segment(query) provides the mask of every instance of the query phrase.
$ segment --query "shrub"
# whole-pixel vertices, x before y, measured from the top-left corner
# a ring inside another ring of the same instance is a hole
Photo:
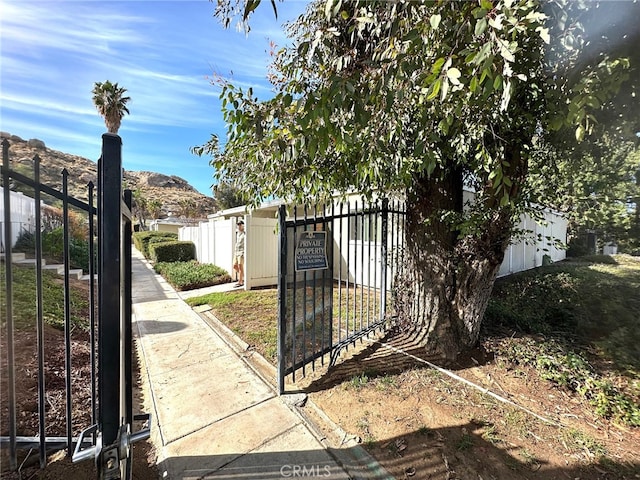
[[[35,234],[27,230],[23,229],[20,234],[12,250],[15,252],[19,252],[23,253],[34,254],[35,252]]]
[[[42,246],[43,254],[46,258],[50,258],[55,260],[61,262],[63,258],[63,227],[58,227],[52,230],[44,232],[42,236]]]
[[[178,290],[188,290],[225,283],[231,281],[230,275],[223,269],[217,266],[209,264],[200,264],[194,261],[188,262],[162,262],[156,263],[154,267],[155,271],[163,276],[172,286]]]
[[[134,246],[148,259],[150,259],[149,243],[156,243],[164,241],[177,241],[179,236],[175,233],[169,232],[146,231],[144,232],[137,232],[133,233]]]
[[[195,245],[189,241],[162,241],[164,242],[152,243],[149,244],[150,257],[153,262],[187,262],[195,259]]]
[[[70,242],[69,250],[70,268],[81,268],[86,274],[89,270],[89,258],[90,260],[89,242],[72,238]],[[97,268],[97,244],[94,243],[94,268]]]
[[[57,227],[52,230],[43,232],[41,237],[42,241],[42,253],[45,260],[62,263],[64,258],[63,241],[64,232],[62,227]],[[87,273],[89,269],[89,244],[87,240],[72,236],[69,243],[69,268],[81,268]],[[24,230],[19,236],[12,251],[35,255],[35,234]],[[97,245],[94,250],[94,265],[97,258]]]

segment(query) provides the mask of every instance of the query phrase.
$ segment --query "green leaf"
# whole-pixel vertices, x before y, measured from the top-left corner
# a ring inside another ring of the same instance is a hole
[[[325,15],[326,19],[330,19],[332,15],[333,6],[334,4],[334,0],[326,0],[325,7]]]
[[[475,28],[475,36],[479,36],[483,34],[486,29],[487,25],[487,21],[484,17],[479,19],[476,23]]]
[[[598,98],[593,95],[589,95],[586,99],[586,104],[591,107],[597,109],[601,107],[601,104]]]
[[[541,26],[540,26],[536,28],[536,31],[540,33],[539,34],[541,38],[546,44],[550,44],[550,38],[549,29]]]
[[[441,57],[434,62],[434,63],[431,70],[434,73],[438,74],[440,71],[445,62],[445,58]]]
[[[494,90],[498,90],[502,88],[503,84],[503,79],[501,75],[499,73],[494,79],[493,86]]]
[[[435,14],[430,17],[430,21],[431,27],[435,30],[437,29],[441,21],[441,15],[439,14]]]
[[[470,82],[469,88],[472,93],[475,93],[478,84],[478,80],[476,76],[473,76]]]
[[[442,78],[438,78],[432,85],[430,94],[427,96],[427,100],[431,100],[435,99],[439,92],[441,87],[442,82]]]
[[[441,91],[441,101],[442,101],[446,98],[448,91],[449,87],[449,83],[446,77],[442,82]]]
[[[245,5],[245,9],[243,15],[243,19],[247,19],[249,15],[253,12],[260,3],[260,1],[258,0],[248,0]]]
[[[439,122],[438,127],[442,132],[444,135],[448,135],[449,129],[449,125],[445,118]]]
[[[488,22],[490,26],[496,30],[501,30],[502,28],[502,15],[501,15],[491,18],[490,18]]]
[[[473,64],[478,65],[479,65],[483,62],[489,57],[491,50],[491,44],[490,42],[486,42],[480,49],[477,54],[473,61]]]
[[[508,43],[506,41],[499,39],[498,41],[500,49],[501,56],[505,59],[504,60],[511,63],[515,61],[514,54],[510,51]]]
[[[482,8],[478,7],[473,10],[472,13],[474,17],[474,18],[479,19],[479,18],[486,17],[487,14],[489,9]]]
[[[580,125],[576,128],[575,135],[576,139],[579,143],[580,142],[584,139],[585,133],[585,128],[581,125]]]
[[[549,126],[552,130],[556,131],[560,129],[563,125],[564,123],[564,119],[562,115],[556,115],[551,118],[549,122]]]
[[[461,84],[460,83],[459,78],[461,77],[461,73],[459,69],[458,69],[454,67],[448,69],[446,73],[448,77],[452,84],[457,85]]]

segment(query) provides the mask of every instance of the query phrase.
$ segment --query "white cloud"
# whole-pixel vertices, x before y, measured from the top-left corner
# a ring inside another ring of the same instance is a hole
[[[210,167],[203,159],[190,160],[189,147],[206,142],[211,133],[218,133],[224,141],[225,129],[218,98],[221,89],[209,81],[213,73],[227,77],[233,71],[232,84],[246,89],[250,86],[261,99],[273,95],[266,79],[269,41],[283,45],[286,39],[278,27],[291,10],[302,10],[303,3],[292,0],[277,3],[281,19],[275,21],[270,5],[266,1],[252,21],[252,30],[248,37],[232,29],[224,30],[213,14],[215,5],[205,0],[191,1],[134,0],[114,2],[78,0],[0,0],[2,13],[0,21],[0,42],[2,46],[0,102],[0,129],[29,138],[39,138],[52,148],[93,159],[99,155],[104,124],[90,100],[94,82],[110,79],[128,90],[130,115],[124,117],[120,132],[126,145],[128,168],[160,171],[167,168],[195,184],[203,175],[210,184]]]

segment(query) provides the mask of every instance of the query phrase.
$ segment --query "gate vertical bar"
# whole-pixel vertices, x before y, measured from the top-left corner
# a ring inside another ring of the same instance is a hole
[[[7,351],[8,373],[7,377],[8,383],[8,409],[9,435],[10,439],[9,446],[9,466],[11,471],[15,471],[17,467],[17,441],[16,412],[15,373],[14,332],[13,309],[12,259],[12,238],[10,201],[9,152],[9,141],[5,138],[2,142],[3,151],[2,176],[3,180],[4,218],[4,228],[5,282],[6,306]]]
[[[64,275],[64,327],[65,349],[65,387],[66,407],[65,411],[66,419],[67,453],[71,457],[73,453],[72,434],[72,392],[71,371],[72,367],[71,360],[71,345],[70,284],[69,277],[70,263],[69,246],[70,242],[69,233],[69,216],[68,193],[68,171],[64,168],[62,172],[63,202],[63,253]]]
[[[342,266],[343,232],[343,223],[344,221],[342,216],[343,210],[343,204],[344,203],[340,202],[339,214],[340,218],[338,239],[339,237],[338,249],[340,253],[338,276],[338,315],[337,334],[337,338],[338,344],[342,339],[341,335],[342,331]]]
[[[35,243],[36,241],[35,249],[36,265],[35,269],[36,277],[36,298],[37,346],[38,368],[38,406],[39,428],[39,452],[40,468],[43,469],[46,465],[46,453],[45,390],[44,357],[45,357],[44,334],[43,301],[42,268],[42,238],[41,215],[40,169],[40,156],[34,155],[34,174],[35,188],[34,192],[35,202]]]
[[[364,233],[365,219],[365,201],[363,198],[362,214],[360,238],[360,252],[361,256],[360,261],[361,266],[360,271],[360,303],[359,307],[360,325],[360,329],[362,329],[364,324],[364,312],[363,308],[364,300],[364,274],[365,270],[364,266],[365,262],[364,251],[365,250],[364,245],[365,237]],[[370,218],[370,212],[367,216],[367,218]],[[371,206],[369,203],[369,209]]]
[[[346,275],[346,288],[345,309],[346,317],[345,321],[346,333],[345,338],[350,337],[349,325],[350,303],[350,295],[349,297],[351,262],[350,252],[351,250],[350,245],[352,230],[351,204],[347,202],[347,236]],[[357,209],[357,201],[356,203],[356,211]]]
[[[330,222],[331,239],[329,239],[330,250],[331,252],[330,257],[329,290],[329,331],[328,335],[330,347],[333,347],[334,343],[334,296],[334,279],[335,257],[335,201],[332,201],[331,210],[331,224]]]
[[[381,316],[380,320],[384,319],[386,315],[387,291],[387,270],[388,258],[387,260],[388,248],[387,242],[388,234],[388,199],[384,198],[382,202],[381,249],[381,301],[380,308]]]
[[[296,323],[296,314],[297,308],[296,301],[297,279],[297,274],[295,267],[292,269],[293,281],[292,295],[291,304],[292,308],[291,323],[292,349],[291,354],[293,370],[292,373],[292,379],[294,383],[296,379],[296,372],[295,368],[296,362],[296,344],[297,340]],[[292,233],[294,256],[295,254],[295,247],[297,240],[297,232],[296,228],[297,214],[297,206],[294,205],[293,214],[293,228]],[[294,261],[295,263],[295,256]]]
[[[118,437],[120,417],[120,319],[118,314],[121,310],[120,298],[121,286],[120,272],[122,204],[121,179],[122,171],[121,146],[121,137],[107,133],[102,136],[103,141],[99,175],[101,179],[99,205],[100,222],[99,231],[100,240],[99,247],[99,294],[98,363],[99,427],[101,432],[103,449],[98,460],[98,477],[103,478],[102,474],[105,469],[111,470],[112,466],[106,464],[110,446],[115,444]]]
[[[91,381],[91,406],[92,410],[91,423],[96,425],[97,421],[96,382],[96,346],[95,303],[95,263],[94,222],[94,208],[93,204],[94,184],[90,182],[88,183],[89,227],[89,277],[90,285],[89,289],[90,303],[89,315],[90,329],[90,347],[91,351],[90,355]]]
[[[328,256],[327,261],[327,269],[322,271],[321,304],[322,311],[321,340],[321,351],[324,352],[327,347],[325,343],[327,329],[330,333],[330,326],[332,322],[332,316],[329,314],[327,326],[327,316],[326,311],[327,305],[325,304],[326,298],[326,289],[327,277],[332,271],[332,267],[333,263],[332,256]],[[322,209],[322,216],[323,222],[322,229],[325,233],[326,242],[325,247],[328,251],[327,243],[331,243],[331,239],[329,237],[329,231],[328,224],[326,219],[327,215],[326,204],[323,202]],[[324,366],[325,355],[323,354],[321,358],[321,365]]]
[[[286,209],[284,205],[280,205],[278,215],[279,235],[280,239],[279,244],[278,283],[278,386],[279,394],[283,395],[285,388],[284,382],[285,376],[286,360],[285,356],[286,352],[285,344],[286,326],[286,287],[287,253],[287,238],[286,215]]]
[[[301,310],[302,320],[302,346],[301,351],[303,364],[302,369],[303,378],[306,374],[305,368],[306,366],[306,345],[307,341],[306,337],[307,311],[307,293],[308,273],[305,269],[302,274],[303,280],[302,306]],[[305,204],[303,211],[303,231],[307,231],[308,227],[307,220],[308,220],[307,211],[307,205]],[[296,237],[294,245],[298,246],[298,241]]]
[[[132,427],[133,425],[133,368],[132,364],[133,348],[132,321],[132,250],[131,242],[132,236],[132,218],[131,214],[132,200],[132,194],[131,190],[124,190],[124,205],[126,209],[123,227],[122,240],[122,264],[124,269],[123,276],[123,293],[122,297],[123,305],[123,316],[124,358],[123,362],[124,366],[124,390],[125,394],[124,403],[124,413],[125,423]],[[131,479],[132,473],[132,463],[131,458],[128,458],[126,464],[126,471],[125,480]]]
[[[316,313],[316,303],[317,275],[317,271],[313,270],[311,274],[313,282],[312,287],[312,303],[313,307],[312,318],[311,345],[312,343],[312,370],[315,370],[315,352],[317,347],[316,342],[316,324],[317,320]],[[315,233],[317,226],[317,210],[318,206],[315,204],[313,215],[313,229]]]
[[[372,236],[372,216],[374,220],[374,228],[376,228],[377,217],[371,214],[372,209],[371,206],[371,201],[370,203],[370,212],[368,218],[368,225],[367,229],[368,233],[368,262],[369,266],[368,268],[367,285],[367,326],[371,325],[371,283],[372,283],[371,279],[372,275],[371,270],[371,265],[373,264],[374,269],[377,268],[375,262],[372,262],[371,255],[371,248],[373,241]]]

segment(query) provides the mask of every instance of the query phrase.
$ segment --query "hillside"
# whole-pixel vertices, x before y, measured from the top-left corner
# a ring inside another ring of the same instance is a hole
[[[41,159],[40,182],[62,191],[62,170],[66,168],[68,172],[68,190],[71,196],[87,201],[88,195],[87,186],[90,181],[97,185],[97,162],[79,156],[48,149],[43,141],[36,139],[26,140],[6,132],[0,132],[0,137],[9,139],[9,159],[12,169],[29,177],[33,178],[33,159],[36,154]],[[198,207],[197,217],[204,218],[216,210],[213,198],[201,194],[185,180],[180,177],[145,171],[130,171],[124,170],[125,187],[134,191],[139,190],[145,198],[162,200],[162,218],[170,215],[179,216],[185,201],[191,202]]]

